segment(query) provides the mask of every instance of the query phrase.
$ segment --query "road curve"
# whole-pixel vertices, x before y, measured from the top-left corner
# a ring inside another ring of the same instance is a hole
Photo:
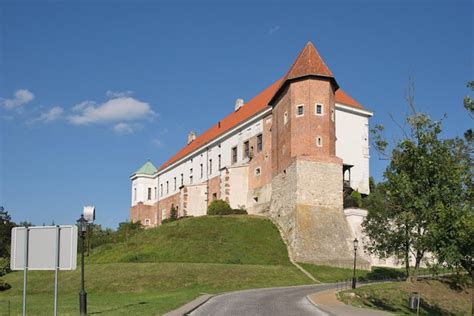
[[[253,315],[284,316],[290,315],[294,316],[319,315],[328,315],[315,307],[306,297],[309,294],[334,288],[335,284],[324,284],[322,285],[309,285],[279,288],[259,289],[250,290],[228,293],[215,296],[195,310],[189,315],[196,316],[219,316],[223,315],[230,316],[238,316],[242,315],[249,316]]]

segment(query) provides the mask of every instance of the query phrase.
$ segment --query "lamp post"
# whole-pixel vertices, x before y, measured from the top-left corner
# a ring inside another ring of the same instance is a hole
[[[352,285],[352,289],[355,289],[356,287],[356,258],[358,245],[358,241],[356,237],[353,242],[354,252],[354,263],[353,272]]]
[[[81,216],[77,222],[78,227],[80,232],[81,244],[81,289],[79,294],[80,302],[80,315],[87,315],[87,293],[85,292],[84,281],[84,260],[85,240],[85,236],[87,228],[87,220],[83,217],[85,216],[81,214]]]

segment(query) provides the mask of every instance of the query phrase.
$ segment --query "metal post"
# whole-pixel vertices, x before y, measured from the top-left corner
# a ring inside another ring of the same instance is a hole
[[[22,312],[23,316],[26,316],[26,307],[27,299],[26,301],[27,285],[27,278],[28,262],[29,248],[28,250],[29,242],[29,227],[25,225],[25,242],[24,263],[24,272],[23,293],[23,308]]]
[[[80,315],[82,316],[87,315],[87,293],[85,292],[84,279],[84,260],[85,240],[85,232],[81,230],[81,281],[80,302]]]
[[[352,285],[352,289],[355,289],[356,287],[356,274],[355,276],[356,272],[356,255],[357,251],[355,248],[354,253],[354,263],[353,272]]]
[[[56,234],[56,250],[55,271],[54,292],[54,315],[57,316],[58,314],[58,275],[60,260],[60,229],[59,225],[55,227],[57,231]]]

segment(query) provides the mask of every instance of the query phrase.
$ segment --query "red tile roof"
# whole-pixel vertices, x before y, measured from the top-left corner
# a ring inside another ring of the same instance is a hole
[[[332,73],[327,66],[312,43],[308,42],[298,56],[286,75],[284,81],[293,79],[309,75],[313,75],[329,77],[335,78]]]
[[[184,147],[175,155],[163,164],[159,169],[159,172],[175,162],[189,154],[195,150],[200,148],[221,135],[265,109],[278,91],[285,83],[288,80],[308,75],[313,75],[329,77],[334,79],[332,73],[326,65],[311,42],[308,42],[304,49],[300,53],[298,57],[286,75],[271,85],[243,106],[237,111],[233,112],[218,123],[213,126],[189,144]],[[338,89],[335,94],[336,102],[364,110],[363,106],[340,89]]]
[[[350,96],[344,91],[342,89],[338,89],[335,94],[335,99],[336,103],[338,103],[356,108],[361,109],[365,109],[362,105]]]
[[[247,103],[238,110],[232,113],[218,123],[213,126],[189,144],[183,148],[174,156],[162,165],[158,170],[162,170],[174,162],[182,158],[193,151],[208,143],[212,140],[228,131],[240,123],[245,121],[267,107],[270,99],[275,93],[281,82],[281,78]]]

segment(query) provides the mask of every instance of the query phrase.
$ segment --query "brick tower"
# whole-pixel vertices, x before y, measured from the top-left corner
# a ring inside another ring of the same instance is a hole
[[[287,241],[293,258],[298,261],[344,266],[350,265],[352,261],[351,245],[352,241],[351,232],[343,213],[343,175],[342,160],[336,156],[335,117],[335,92],[339,87],[333,75],[320,56],[312,43],[308,43],[301,52],[282,81],[280,86],[269,103],[273,107],[272,132],[272,196],[270,215],[279,225]]]

